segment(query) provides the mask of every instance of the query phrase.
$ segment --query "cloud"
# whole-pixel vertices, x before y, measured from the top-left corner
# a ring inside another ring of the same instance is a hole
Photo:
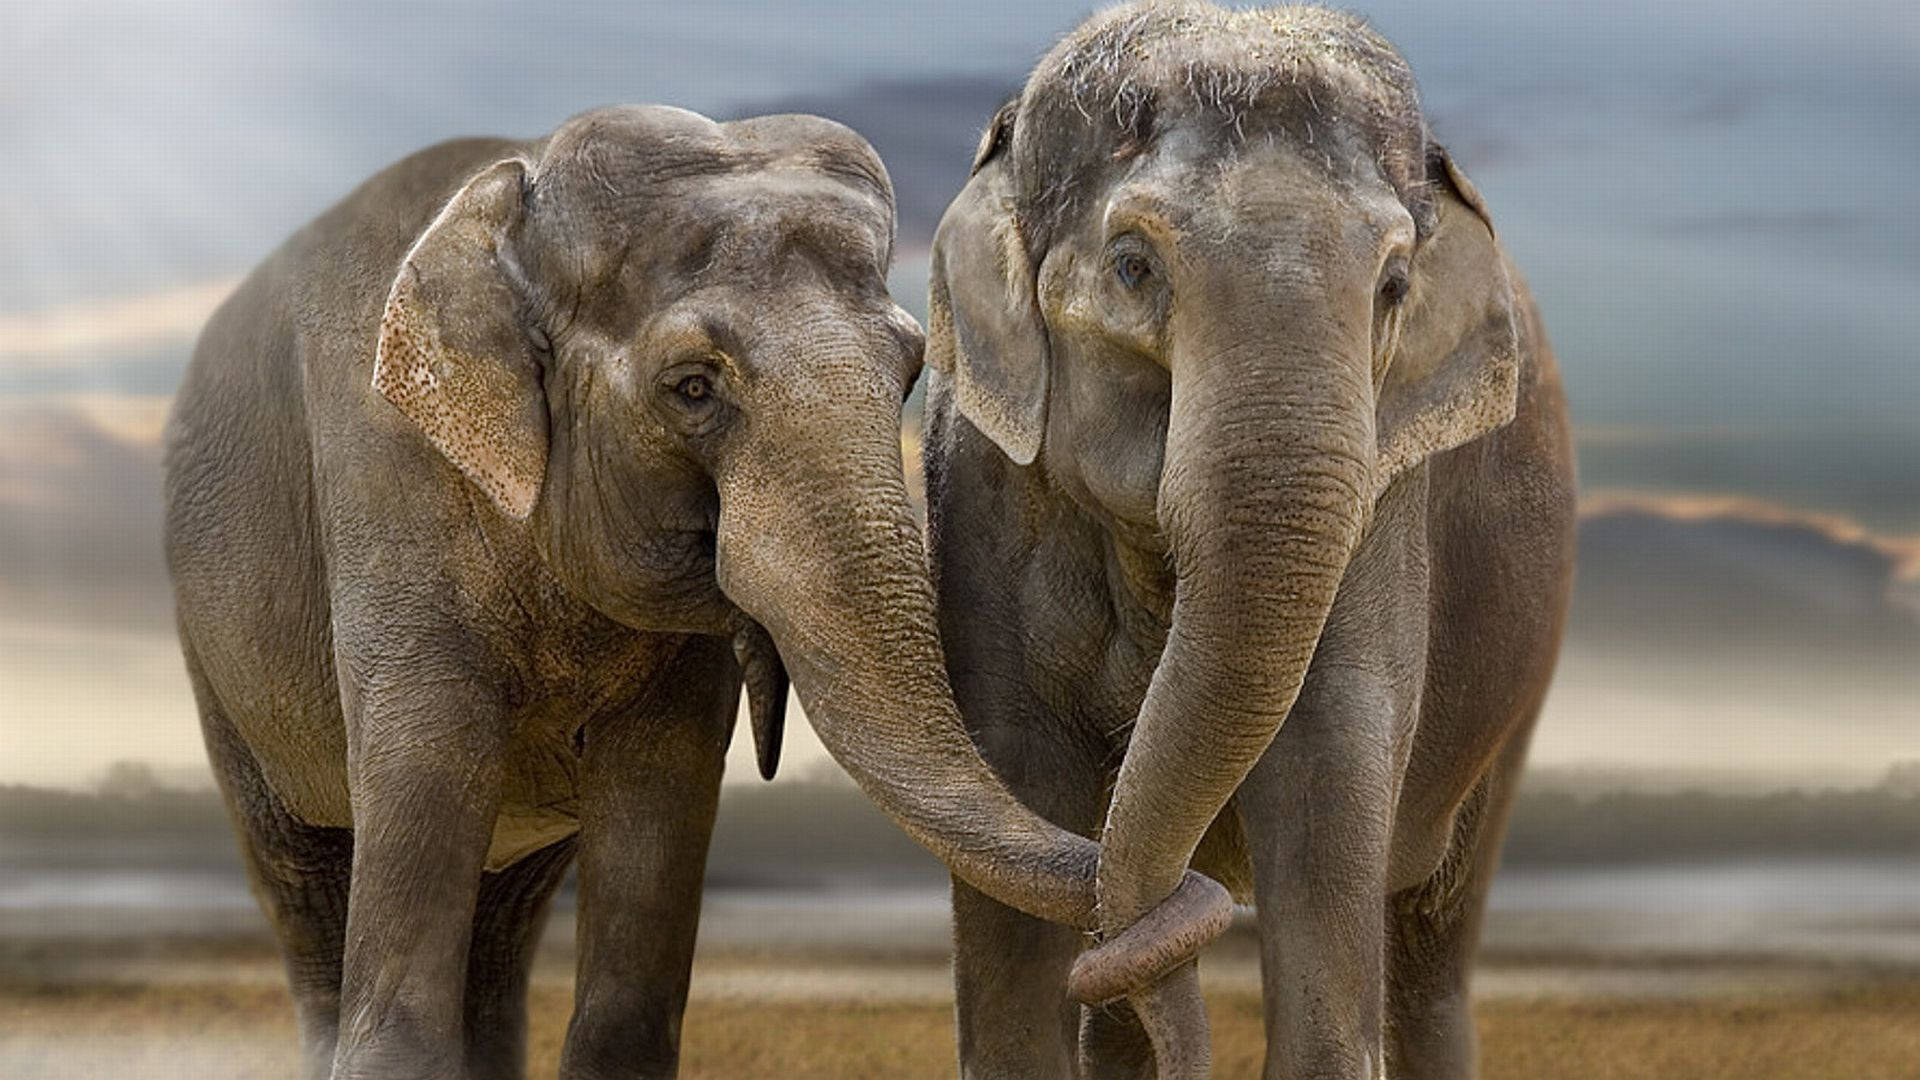
[[[1583,503],[1575,601],[1555,685],[1533,746],[1535,763],[1589,762],[1759,770],[1803,775],[1871,772],[1920,751],[1920,666],[1920,538],[1873,530],[1845,516],[1812,512],[1750,498],[1711,494],[1648,494],[1616,491],[1594,495]]]
[[[965,183],[978,138],[1000,104],[1019,90],[1025,75],[1011,73],[1002,77],[969,76],[923,79],[890,79],[874,81],[827,93],[812,93],[755,102],[740,115],[806,111],[834,119],[862,133],[884,160],[896,190],[901,248],[926,248],[947,205]]]
[[[1742,422],[1680,426],[1643,422],[1577,424],[1574,432],[1583,483],[1588,492],[1632,491],[1737,493],[1765,505],[1817,509],[1892,537],[1920,533],[1920,472],[1911,464],[1920,458],[1920,428],[1912,424],[1880,425],[1859,421],[1849,424],[1802,424],[1755,419]],[[1726,387],[1729,397],[1744,392],[1744,382]]]
[[[1920,538],[1875,530],[1849,518],[1725,495],[1655,495],[1615,491],[1594,496],[1584,505],[1577,597],[1561,674],[1536,744],[1538,760],[1711,764],[1740,768],[1872,768],[1915,752],[1914,702],[1920,701]],[[17,766],[41,779],[79,782],[119,756],[192,763],[199,753],[185,680],[171,640],[171,599],[161,551],[160,433],[168,399],[67,396],[0,400],[0,679],[11,695],[0,710],[0,738],[34,751]],[[802,766],[822,755],[795,716],[789,765]],[[53,739],[44,721],[53,716],[87,739],[83,747]],[[743,739],[736,774],[751,775]]]
[[[176,344],[191,340],[238,282],[233,279],[218,279],[127,297],[65,304],[38,311],[0,314],[0,363],[12,365],[65,366],[97,363],[102,354],[117,354],[163,344]]]
[[[1920,537],[1877,533],[1846,517],[1800,510],[1738,496],[1610,493],[1591,497],[1584,505],[1573,640],[1577,643],[1645,657],[1680,654],[1698,662],[1750,661],[1759,656],[1852,671],[1905,672],[1920,653]]]
[[[1589,530],[1601,523],[1631,519],[1743,530],[1781,540],[1810,538],[1838,553],[1858,553],[1867,556],[1870,566],[1883,567],[1891,587],[1920,581],[1920,537],[1878,533],[1843,515],[1799,509],[1744,496],[1723,494],[1660,494],[1623,491],[1599,491],[1583,500],[1581,514]]]
[[[59,624],[84,624],[157,633],[169,632],[171,604],[161,553],[161,479],[159,438],[168,399],[104,397],[0,399],[0,614]]]
[[[1760,239],[1783,243],[1800,243],[1831,240],[1838,234],[1843,238],[1868,230],[1874,223],[1862,213],[1807,208],[1787,210],[1750,210],[1703,213],[1648,222],[1656,231],[1667,233],[1676,232],[1708,240],[1733,238]]]

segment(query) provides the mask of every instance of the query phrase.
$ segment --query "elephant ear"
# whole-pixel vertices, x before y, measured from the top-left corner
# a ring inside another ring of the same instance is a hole
[[[1015,104],[1003,107],[983,137],[968,184],[948,208],[936,233],[931,259],[928,360],[935,370],[952,379],[958,410],[1017,464],[1030,465],[1038,455],[1045,427],[1048,343],[1037,301],[1034,271],[1014,212],[1012,182],[1006,149],[1011,139]]]
[[[523,215],[526,165],[508,158],[479,172],[453,197],[408,251],[390,288],[380,326],[372,386],[420,429],[429,442],[512,518],[523,521],[531,512],[543,484],[548,446],[548,425],[539,364],[520,318],[522,303],[501,251],[507,232]]]
[[[1490,218],[1477,191],[1441,146],[1433,145],[1426,160],[1438,219],[1411,262],[1412,287],[1405,301],[1400,339],[1379,392],[1377,418],[1378,440],[1374,493],[1377,497],[1395,477],[1429,457],[1464,444],[1510,422],[1516,411],[1520,360],[1516,294]]]

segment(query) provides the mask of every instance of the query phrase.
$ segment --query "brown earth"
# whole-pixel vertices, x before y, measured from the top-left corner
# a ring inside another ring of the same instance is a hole
[[[1486,1080],[1511,1078],[1801,1080],[1920,1077],[1920,981],[1863,982],[1853,988],[1786,994],[1665,1000],[1499,999],[1478,1008]],[[294,1072],[294,1037],[287,994],[272,982],[147,984],[53,983],[16,979],[0,984],[0,1074],[19,1079],[96,1076],[215,1080],[288,1076]],[[789,1080],[953,1076],[951,1006],[926,1000],[908,1003],[696,998],[686,1017],[682,1076],[689,1078],[781,1077]],[[1256,1077],[1263,1047],[1258,997],[1237,991],[1211,995],[1218,1077]],[[565,986],[546,983],[533,989],[531,1076],[554,1076],[571,999]]]

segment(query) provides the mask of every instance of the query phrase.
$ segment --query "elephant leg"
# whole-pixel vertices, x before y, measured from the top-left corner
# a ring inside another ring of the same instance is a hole
[[[527,856],[500,871],[485,874],[481,882],[468,961],[465,1006],[466,1060],[471,1080],[521,1080],[526,1070],[527,991],[532,961],[546,922],[550,900],[572,862],[577,839],[568,838]]]
[[[1386,697],[1364,670],[1332,665],[1310,677],[1285,726],[1246,779],[1237,797],[1252,864],[1260,939],[1267,1050],[1264,1074],[1269,1080],[1374,1080],[1384,1073],[1385,876],[1391,824],[1392,743]]]
[[[212,693],[189,646],[187,660],[212,768],[236,826],[253,890],[276,935],[283,954],[301,1042],[303,1080],[327,1080],[331,1070],[339,1028],[341,977],[353,842],[350,830],[307,825],[297,820],[267,785],[256,763]]]
[[[396,671],[397,660],[361,660],[343,655],[337,662],[346,714],[355,844],[341,990],[341,1029],[332,1080],[448,1080],[465,1077],[464,1008],[467,964],[479,888],[501,796],[504,748],[510,721],[499,692],[465,662],[408,655],[408,670]]]
[[[635,712],[594,720],[586,730],[581,779],[579,946],[575,1009],[565,1043],[561,1073],[568,1080],[675,1076],[678,1066],[680,1035],[698,923],[705,865],[727,747],[738,706],[740,676],[727,640],[694,636],[656,677],[647,698]]]
[[[1043,1080],[1078,1076],[1081,1007],[1066,992],[1067,973],[1086,942],[1074,929],[1031,916],[993,900],[956,877],[952,879],[957,1036],[962,1078],[975,1080],[1015,1076]],[[1095,751],[1029,727],[974,734],[983,756],[1023,803],[1061,827],[1092,836],[1102,812],[1106,768]]]
[[[1385,912],[1389,933],[1387,1021],[1390,1074],[1397,1080],[1468,1080],[1477,1074],[1477,1040],[1470,1000],[1470,975],[1486,901],[1497,866],[1507,818],[1526,757],[1526,732],[1509,742],[1486,777],[1475,786],[1455,816],[1451,842],[1439,868],[1425,881],[1390,897]]]

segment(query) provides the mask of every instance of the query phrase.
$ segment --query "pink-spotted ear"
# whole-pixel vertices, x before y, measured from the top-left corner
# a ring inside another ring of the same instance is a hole
[[[1519,321],[1515,287],[1482,198],[1444,149],[1435,144],[1427,157],[1437,220],[1415,255],[1399,345],[1392,357],[1377,400],[1376,497],[1399,474],[1435,454],[1460,446],[1510,422],[1516,412],[1520,362]]]
[[[1011,179],[1004,149],[1011,135],[1014,109],[1003,108],[982,140],[971,179],[945,213],[936,234],[931,259],[927,361],[937,372],[952,379],[958,410],[1017,464],[1030,465],[1038,455],[1045,426],[1049,348],[1045,326],[1039,311],[1033,267],[1013,209]]]
[[[510,158],[483,169],[454,196],[408,251],[392,284],[381,322],[372,386],[422,430],[425,438],[509,516],[524,521],[536,503],[544,480],[549,428],[539,364],[519,314],[524,305],[501,259],[506,234],[523,213],[526,164]]]

